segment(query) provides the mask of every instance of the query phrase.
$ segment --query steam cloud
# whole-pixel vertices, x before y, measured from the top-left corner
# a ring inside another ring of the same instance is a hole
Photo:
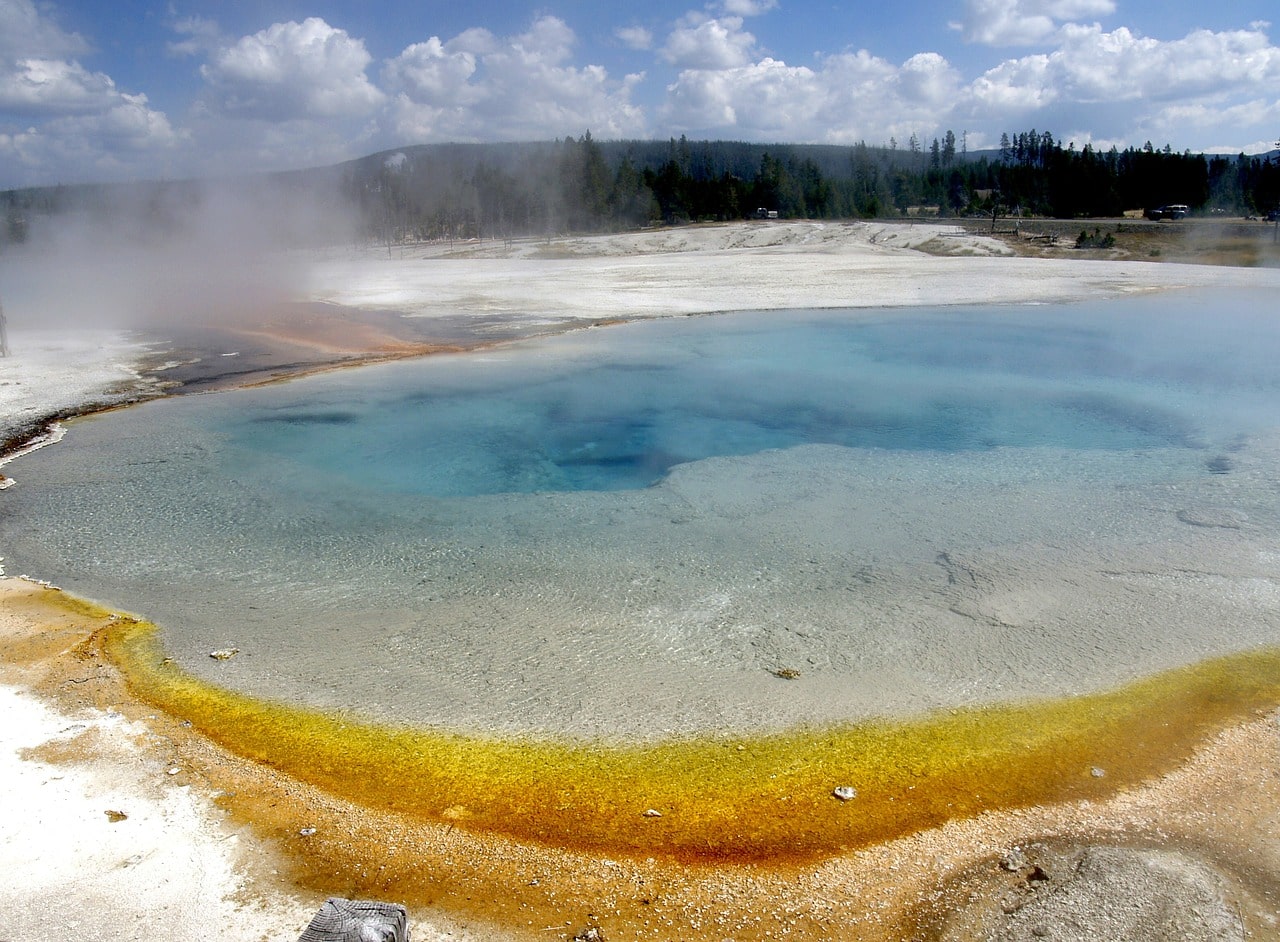
[[[272,179],[252,182],[191,182],[110,188],[92,193],[77,210],[32,218],[25,243],[0,247],[0,300],[13,328],[73,327],[122,328],[252,323],[260,314],[298,296],[305,284],[307,249],[350,239],[356,230],[355,216],[335,196],[337,189],[303,188]]]

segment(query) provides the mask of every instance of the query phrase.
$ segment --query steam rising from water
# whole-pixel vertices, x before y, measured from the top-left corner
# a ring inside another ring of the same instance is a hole
[[[304,275],[305,249],[343,242],[356,231],[354,214],[332,197],[336,189],[305,190],[277,181],[190,182],[105,189],[90,198],[79,190],[66,197],[87,204],[74,211],[32,218],[27,242],[0,250],[0,296],[11,326],[21,329],[56,327],[122,328],[241,323],[286,300],[296,298]]]

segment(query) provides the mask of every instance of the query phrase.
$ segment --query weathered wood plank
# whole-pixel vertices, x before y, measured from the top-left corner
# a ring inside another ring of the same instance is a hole
[[[409,942],[407,911],[402,905],[372,901],[355,901],[331,896],[325,903],[299,938],[298,942]]]

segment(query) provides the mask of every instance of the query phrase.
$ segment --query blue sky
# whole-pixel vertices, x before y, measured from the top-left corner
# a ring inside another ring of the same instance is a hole
[[[288,0],[122,0],[0,0],[0,187],[106,180],[183,177],[315,166],[416,142],[548,139],[591,132],[596,139],[676,137],[850,144],[927,143],[951,130],[973,150],[996,145],[1002,133],[1036,129],[1081,146],[1171,145],[1175,150],[1258,153],[1272,149],[1280,131],[1280,33],[1267,19],[1275,0],[913,0],[907,3],[818,0],[652,0],[645,4],[612,5],[591,0],[498,0],[491,2]]]

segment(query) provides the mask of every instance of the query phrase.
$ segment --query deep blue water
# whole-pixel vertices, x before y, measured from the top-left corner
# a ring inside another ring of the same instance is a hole
[[[937,311],[890,316],[807,312],[698,318],[636,324],[562,338],[543,351],[446,357],[307,381],[202,411],[235,450],[288,459],[319,472],[357,477],[363,487],[440,496],[640,488],[653,484],[679,463],[806,444],[937,452],[1044,446],[1111,450],[1209,446],[1221,430],[1220,406],[1247,424],[1249,411],[1275,391],[1276,336],[1263,328],[1246,343],[1214,335],[1201,305],[1167,297],[1096,306]]]

